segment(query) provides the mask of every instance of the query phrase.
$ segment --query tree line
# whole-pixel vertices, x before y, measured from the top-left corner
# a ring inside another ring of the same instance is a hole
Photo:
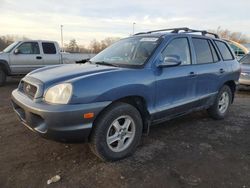
[[[218,34],[220,38],[225,39],[231,40],[239,43],[242,44],[250,43],[250,38],[242,33],[240,32],[234,32],[227,29],[223,29],[220,27],[218,27],[217,30],[211,30],[211,32]]]
[[[71,39],[68,44],[64,44],[64,48],[63,51],[73,53],[94,53],[94,54],[98,53],[118,40],[119,40],[119,38],[109,37],[99,41],[95,39],[91,41],[89,45],[82,45],[77,42],[76,39]],[[242,33],[240,32],[233,32],[227,29],[223,29],[220,27],[218,27],[217,30],[209,30],[212,32],[217,33],[220,37],[220,38],[232,40],[242,44],[246,43],[250,43],[250,38]],[[27,39],[29,38],[16,36],[7,35],[5,36],[0,36],[0,51],[1,51],[9,45],[15,41],[20,40],[29,40]]]
[[[8,46],[15,41],[20,40],[25,40],[29,39],[25,37],[21,37],[12,35],[6,35],[4,36],[0,36],[0,51],[1,51],[7,47]]]
[[[95,39],[91,41],[89,45],[87,46],[77,44],[79,43],[75,40],[77,39],[71,39],[68,44],[64,44],[64,48],[62,50],[66,52],[75,53],[94,53],[94,54],[98,53],[118,40],[119,40],[119,38],[109,37],[99,41]],[[0,36],[0,51],[4,50],[5,48],[15,41],[22,40],[29,40],[29,39],[25,37],[21,37],[15,36],[8,35],[4,36]]]
[[[94,53],[94,54],[98,53],[106,48],[118,40],[120,39],[118,38],[109,37],[100,41],[96,40],[97,39],[92,40],[88,46],[80,45],[79,46],[76,40],[77,39],[72,39],[68,44],[64,44],[64,48],[63,50],[67,52],[74,53]]]

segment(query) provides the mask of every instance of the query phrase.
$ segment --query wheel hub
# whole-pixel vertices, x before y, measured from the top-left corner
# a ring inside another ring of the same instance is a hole
[[[221,95],[220,100],[219,98],[219,103],[218,107],[220,112],[223,113],[225,113],[227,111],[229,104],[229,100],[230,100],[229,96],[227,92],[223,92]]]
[[[119,152],[123,151],[129,147],[133,140],[135,135],[135,124],[133,120],[130,116],[121,116],[114,120],[113,122],[110,126],[108,131],[107,134],[106,140],[108,145],[111,150],[115,152]]]

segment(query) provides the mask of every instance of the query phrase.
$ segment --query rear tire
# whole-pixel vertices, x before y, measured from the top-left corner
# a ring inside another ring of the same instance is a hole
[[[0,87],[4,85],[6,81],[6,74],[2,68],[0,66]]]
[[[224,119],[228,112],[230,106],[232,102],[232,92],[229,86],[225,85],[220,89],[220,90],[213,105],[208,109],[208,112],[209,114],[212,118],[217,120]]]
[[[106,109],[98,118],[94,124],[93,131],[91,135],[90,142],[89,146],[94,153],[101,159],[105,161],[115,161],[126,157],[132,154],[135,150],[140,141],[142,134],[143,125],[140,113],[136,108],[127,103],[117,102]]]

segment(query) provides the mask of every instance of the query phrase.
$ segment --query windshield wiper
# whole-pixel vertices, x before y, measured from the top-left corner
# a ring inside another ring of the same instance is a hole
[[[87,59],[83,59],[75,62],[77,64],[84,64],[88,62],[92,63],[88,57]]]
[[[98,61],[100,62],[92,62],[99,65],[105,65],[110,66],[119,67],[115,64],[113,64],[108,62],[102,61]]]

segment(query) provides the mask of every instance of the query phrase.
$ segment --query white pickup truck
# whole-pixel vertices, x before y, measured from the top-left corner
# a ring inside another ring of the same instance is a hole
[[[1,52],[0,53],[0,86],[4,85],[7,76],[25,75],[31,71],[41,67],[60,64],[67,63],[75,63],[84,59],[88,59],[94,56],[93,54],[73,54],[62,52],[60,50],[58,43],[54,41],[32,40],[22,41],[15,42],[10,45]]]

